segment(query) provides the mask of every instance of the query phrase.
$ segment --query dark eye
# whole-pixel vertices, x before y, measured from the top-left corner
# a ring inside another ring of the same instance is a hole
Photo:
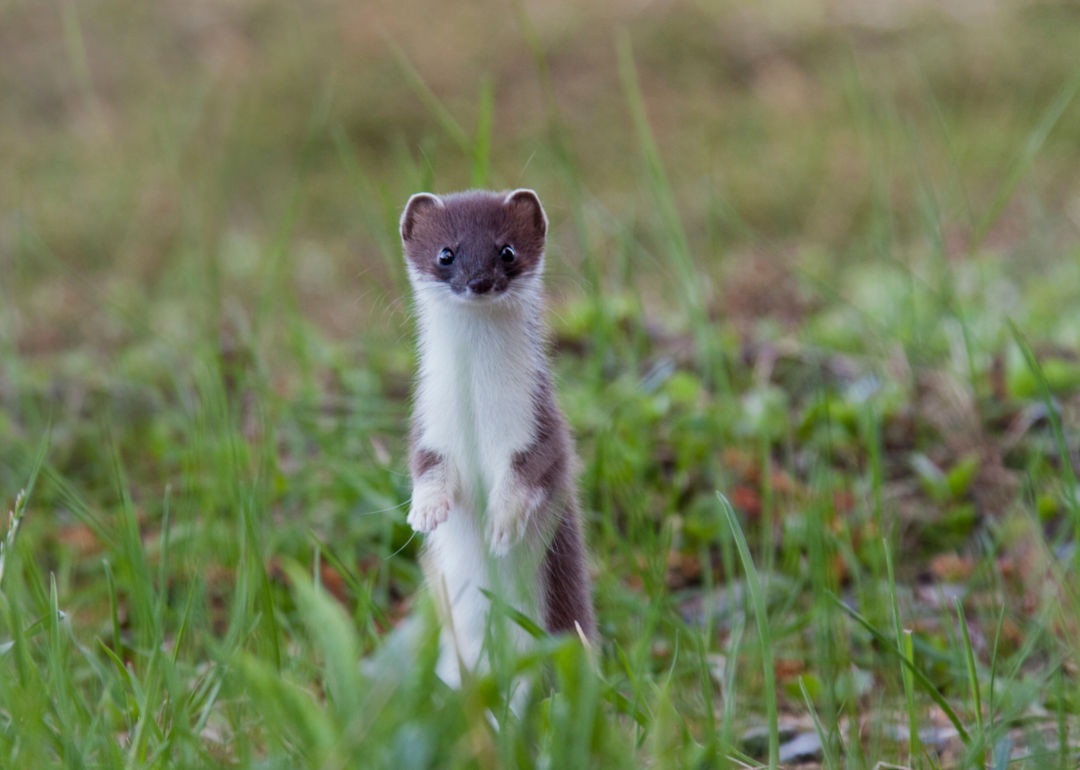
[[[512,246],[506,245],[500,250],[500,256],[503,262],[509,263],[514,261],[515,257],[515,252]]]
[[[440,253],[438,258],[440,265],[447,266],[453,263],[455,256],[453,251],[448,248],[444,248]]]

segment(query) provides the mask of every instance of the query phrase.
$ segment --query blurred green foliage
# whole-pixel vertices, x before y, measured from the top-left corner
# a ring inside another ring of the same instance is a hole
[[[0,765],[14,767],[706,768],[777,757],[780,739],[812,731],[846,767],[1002,764],[1011,750],[1027,764],[1066,766],[1075,750],[1077,689],[1076,459],[1080,410],[1080,64],[1080,12],[1074,2],[749,2],[536,4],[173,2],[5,0],[0,8],[0,504],[13,509],[19,489],[30,488],[21,529],[5,546],[0,601]],[[536,188],[552,221],[548,257],[552,346],[562,403],[575,430],[602,642],[589,651],[574,637],[542,639],[520,659],[493,640],[490,667],[455,691],[434,676],[435,634],[417,563],[422,541],[403,523],[410,493],[403,450],[415,356],[396,223],[408,194],[472,186]],[[515,681],[531,685],[521,714],[506,707]],[[923,726],[925,755],[908,746],[908,714]],[[954,717],[970,738],[933,739]],[[951,598],[959,597],[972,634],[959,633]],[[774,708],[781,727],[753,738]],[[745,574],[761,575],[753,606]]]

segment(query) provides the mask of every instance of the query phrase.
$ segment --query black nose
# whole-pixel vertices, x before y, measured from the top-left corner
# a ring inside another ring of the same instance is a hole
[[[487,292],[492,288],[493,282],[492,278],[488,277],[478,277],[476,278],[472,278],[468,283],[468,287],[474,294],[483,294]]]

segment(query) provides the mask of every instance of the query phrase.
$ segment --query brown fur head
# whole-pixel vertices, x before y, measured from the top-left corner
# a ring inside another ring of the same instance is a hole
[[[499,296],[524,279],[539,275],[542,269],[547,219],[536,193],[527,189],[519,189],[507,193],[476,190],[439,196],[428,193],[417,193],[410,198],[400,221],[400,231],[413,281],[444,283],[454,294],[470,298],[482,295]]]

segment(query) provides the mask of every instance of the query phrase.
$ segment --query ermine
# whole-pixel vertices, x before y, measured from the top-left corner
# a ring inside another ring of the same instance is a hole
[[[566,418],[558,406],[546,352],[543,278],[547,218],[536,193],[522,188],[505,194],[476,190],[440,196],[421,192],[410,197],[399,223],[418,322],[419,370],[411,428],[409,462],[414,489],[407,521],[415,531],[425,533],[424,573],[442,611],[438,675],[451,686],[460,686],[463,665],[471,671],[480,661],[491,603],[484,591],[497,596],[553,633],[579,630],[590,639],[596,632],[575,481],[576,458]],[[528,640],[519,628],[513,634],[520,649]]]

